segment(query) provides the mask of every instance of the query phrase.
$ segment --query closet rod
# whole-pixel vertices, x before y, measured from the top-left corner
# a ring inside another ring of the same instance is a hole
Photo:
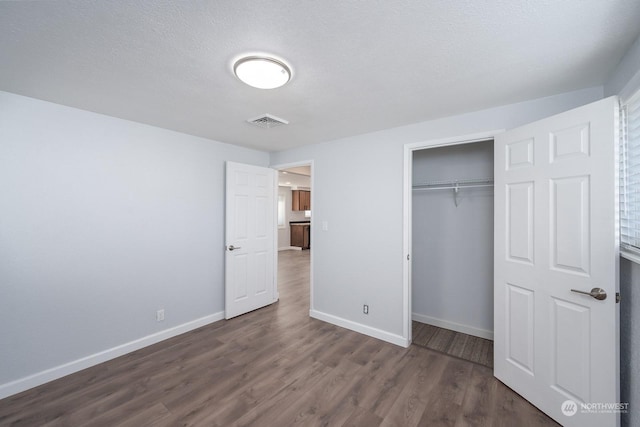
[[[493,179],[486,178],[484,179],[472,179],[453,181],[434,181],[421,184],[417,184],[413,186],[413,189],[418,190],[428,190],[451,189],[469,188],[480,187],[493,187]]]
[[[479,184],[477,185],[457,185],[459,186],[453,185],[446,186],[430,187],[415,186],[414,185],[413,190],[432,190],[453,189],[471,188],[482,187],[492,187],[495,185],[491,184]]]

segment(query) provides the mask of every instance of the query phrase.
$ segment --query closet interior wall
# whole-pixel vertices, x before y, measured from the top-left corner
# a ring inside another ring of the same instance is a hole
[[[415,187],[424,183],[488,178],[493,180],[493,140],[420,150],[413,152],[412,233],[412,302],[413,320],[487,338],[493,339],[493,186],[462,188],[458,191],[458,207],[455,202],[453,189],[421,189]]]

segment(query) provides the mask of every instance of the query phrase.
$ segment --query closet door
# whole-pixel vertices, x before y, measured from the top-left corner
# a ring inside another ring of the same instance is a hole
[[[619,415],[613,411],[588,411],[584,405],[619,402],[619,312],[615,294],[618,290],[617,187],[617,99],[609,98],[504,133],[495,138],[495,267],[494,300],[495,376],[561,424],[567,426],[613,426],[619,424]]]

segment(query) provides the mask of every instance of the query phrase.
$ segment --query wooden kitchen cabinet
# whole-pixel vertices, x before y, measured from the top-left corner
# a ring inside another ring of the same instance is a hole
[[[292,190],[292,211],[302,211],[311,210],[311,202],[310,191],[304,190]]]
[[[300,247],[304,249],[310,249],[310,224],[306,223],[301,224],[290,224],[291,234],[290,245],[293,246]]]

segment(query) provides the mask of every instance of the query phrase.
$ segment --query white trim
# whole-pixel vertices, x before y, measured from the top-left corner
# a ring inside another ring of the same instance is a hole
[[[620,250],[620,255],[621,257],[633,262],[640,264],[640,255],[634,252],[629,251],[622,248]]]
[[[411,215],[412,209],[411,203],[412,197],[412,159],[413,151],[428,148],[463,144],[477,142],[495,138],[495,136],[506,131],[503,129],[498,129],[484,132],[460,136],[437,139],[414,143],[409,143],[404,145],[404,166],[403,189],[403,305],[403,339],[410,343],[412,334],[411,323],[412,314],[411,297],[411,259],[407,260],[407,255],[411,256],[412,240],[411,242],[412,226],[412,219]]]
[[[494,139],[496,135],[503,133],[507,130],[503,129],[497,129],[494,130],[472,134],[464,135],[456,137],[450,137],[405,144],[405,146],[412,151],[428,148],[432,148],[478,142],[490,139]]]
[[[461,324],[416,313],[412,313],[412,318],[414,321],[451,330],[478,337],[493,340],[494,335],[493,331],[481,329],[466,325]]]
[[[224,311],[222,311],[152,334],[106,350],[60,365],[11,382],[0,385],[0,400],[7,397],[71,374],[132,352],[159,342],[215,322],[224,319]]]
[[[412,157],[413,151],[412,144],[408,144],[404,146],[404,165],[403,188],[403,292],[403,337],[411,344],[412,336],[412,328],[410,315],[412,308],[411,302],[412,298],[411,274],[412,258],[412,218],[411,214],[412,210]]]
[[[272,283],[274,303],[279,300],[278,281],[278,257],[279,247],[278,249],[279,241],[278,213],[279,197],[279,176],[278,171],[273,171],[273,180],[274,186],[273,190],[274,204],[274,221],[275,225],[273,233],[272,243],[273,255],[273,266]],[[226,288],[226,282],[225,284],[225,290]],[[226,222],[225,227],[226,229]]]
[[[317,191],[315,191],[315,169],[313,160],[306,160],[290,163],[271,165],[268,167],[278,170],[301,166],[310,166],[311,173],[310,180],[311,202],[312,209],[316,206],[316,196]],[[309,297],[310,309],[313,310],[314,306],[314,251],[311,251],[310,258],[310,270]],[[313,225],[313,215],[310,219],[311,229],[311,242],[316,241],[316,229]],[[276,234],[276,241],[278,236]]]
[[[410,342],[400,335],[394,334],[356,322],[315,310],[310,310],[309,315],[313,318],[327,322],[347,329],[403,347],[407,348],[410,344]]]
[[[296,250],[301,251],[302,249],[301,247],[291,246],[286,246],[284,247],[278,248],[278,251],[292,250]]]

